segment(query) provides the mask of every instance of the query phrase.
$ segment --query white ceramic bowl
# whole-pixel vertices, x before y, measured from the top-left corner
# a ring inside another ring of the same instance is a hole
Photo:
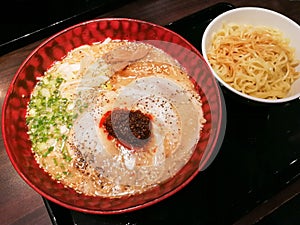
[[[220,78],[213,70],[210,64],[207,56],[207,52],[211,44],[213,34],[219,30],[224,23],[246,24],[256,26],[266,26],[276,28],[283,32],[284,36],[290,40],[290,46],[295,49],[295,57],[300,60],[300,26],[295,22],[286,16],[274,11],[268,9],[257,7],[240,7],[228,11],[221,14],[214,19],[207,27],[203,35],[202,42],[202,52],[204,59],[208,62],[209,66],[213,73],[216,78],[220,83],[231,91],[243,97],[257,102],[270,103],[280,103],[290,101],[300,97],[300,79],[296,80],[299,87],[298,86],[297,91],[290,96],[284,98],[278,99],[264,99],[251,96],[243,93],[235,89]],[[300,66],[297,66],[296,70],[300,72]]]

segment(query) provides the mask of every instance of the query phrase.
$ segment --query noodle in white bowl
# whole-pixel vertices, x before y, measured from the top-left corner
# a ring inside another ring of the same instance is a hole
[[[233,92],[252,101],[267,103],[279,103],[292,100],[300,96],[300,92],[291,94],[291,87],[300,77],[300,51],[298,47],[296,38],[300,32],[300,26],[288,18],[274,11],[256,7],[241,7],[229,11],[222,14],[217,17],[209,24],[204,33],[202,41],[202,52],[204,57],[216,78],[224,86]]]

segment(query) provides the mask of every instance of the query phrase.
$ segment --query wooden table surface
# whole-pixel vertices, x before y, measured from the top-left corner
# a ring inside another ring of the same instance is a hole
[[[30,188],[20,177],[14,169],[6,153],[1,134],[0,141],[0,224],[5,225],[48,225],[52,224],[40,195]],[[120,8],[115,9],[99,16],[104,17],[127,17],[140,19],[156,23],[161,25],[165,25],[200,10],[210,6],[221,1],[213,0],[192,0],[188,1],[178,0],[139,0],[132,1]],[[6,92],[14,74],[23,61],[28,55],[42,40],[36,42],[11,52],[0,57],[0,103],[2,107]],[[275,10],[286,15],[300,24],[300,1],[294,0],[274,0],[270,1],[252,0],[230,0],[226,1],[236,6],[259,6]],[[300,185],[289,188],[293,191]],[[265,210],[261,208],[258,210],[262,211]],[[256,214],[252,212],[248,215]],[[286,196],[290,196],[287,192]]]

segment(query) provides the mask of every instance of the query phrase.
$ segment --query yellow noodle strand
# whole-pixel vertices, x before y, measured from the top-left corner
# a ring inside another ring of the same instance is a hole
[[[300,77],[300,72],[297,72],[295,68],[299,65],[299,60],[295,60],[294,49],[289,46],[289,40],[283,37],[283,35],[279,30],[267,27],[246,25],[228,24],[223,24],[222,29],[213,36],[212,46],[208,53],[208,58],[212,67],[219,76],[227,83],[237,90],[255,97],[270,99],[284,98],[290,90],[291,85],[296,79]]]

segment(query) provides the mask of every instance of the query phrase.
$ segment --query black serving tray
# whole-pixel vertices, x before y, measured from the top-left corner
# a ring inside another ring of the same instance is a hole
[[[270,198],[296,179],[300,173],[300,99],[287,103],[271,105],[257,104],[243,99],[229,92],[221,86],[225,100],[227,111],[227,124],[225,137],[219,153],[214,161],[208,168],[197,175],[190,184],[174,195],[152,206],[133,212],[116,215],[93,215],[69,210],[44,199],[50,216],[54,225],[134,225],[180,225],[185,224],[194,225],[208,224],[223,225],[232,224],[260,204]],[[233,9],[233,5],[226,3],[219,3],[180,20],[167,25],[166,27],[179,33],[188,40],[201,51],[201,40],[203,32],[212,19],[223,12]]]

